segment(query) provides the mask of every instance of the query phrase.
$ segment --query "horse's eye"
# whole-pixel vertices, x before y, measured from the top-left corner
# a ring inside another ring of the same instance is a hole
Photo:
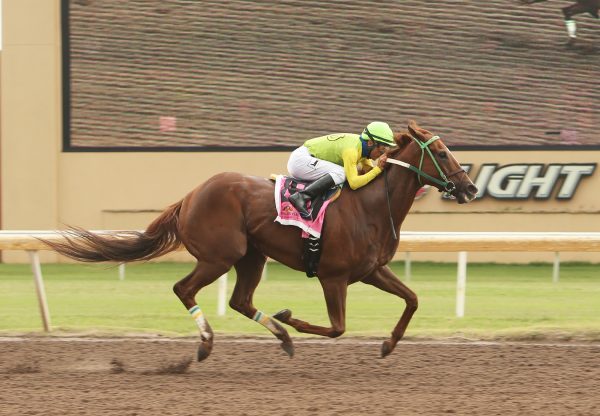
[[[438,154],[441,159],[447,159],[447,157],[448,157],[446,152],[444,151],[442,151]]]

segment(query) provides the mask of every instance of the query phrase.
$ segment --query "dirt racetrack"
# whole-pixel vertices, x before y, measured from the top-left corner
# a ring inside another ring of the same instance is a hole
[[[352,415],[600,415],[600,344],[475,343],[455,342],[448,343],[417,341],[401,343],[393,354],[383,360],[378,358],[380,340],[346,338],[331,340],[296,339],[296,356],[288,359],[273,340],[217,337],[212,355],[203,363],[191,362],[197,346],[189,339],[170,340],[132,339],[56,338],[0,338],[0,415]]]

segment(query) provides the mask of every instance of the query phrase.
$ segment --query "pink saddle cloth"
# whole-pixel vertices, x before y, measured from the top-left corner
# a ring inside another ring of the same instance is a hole
[[[285,225],[293,225],[298,227],[303,230],[302,237],[306,238],[310,235],[316,238],[320,238],[323,226],[326,210],[330,203],[338,197],[341,191],[341,187],[332,188],[332,191],[326,192],[323,196],[315,198],[316,199],[307,203],[307,208],[311,215],[306,219],[301,216],[293,205],[289,202],[288,197],[297,190],[302,190],[311,182],[305,182],[289,177],[282,175],[277,175],[275,182],[275,189],[274,194],[277,213],[276,222]]]

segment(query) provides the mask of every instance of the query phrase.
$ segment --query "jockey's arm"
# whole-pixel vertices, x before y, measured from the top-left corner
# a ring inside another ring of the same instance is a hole
[[[368,158],[363,158],[359,160],[358,167],[358,171],[359,175],[365,174],[366,173],[373,169],[374,165],[372,160]]]
[[[359,154],[356,149],[345,149],[342,154],[342,158],[347,181],[352,189],[357,189],[367,184],[383,171],[380,168],[376,166],[364,174],[360,175],[358,174],[357,165],[360,159]]]

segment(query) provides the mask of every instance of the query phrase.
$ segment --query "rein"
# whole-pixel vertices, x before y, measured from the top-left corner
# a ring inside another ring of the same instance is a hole
[[[462,168],[446,176],[440,167],[437,161],[429,148],[430,144],[440,139],[440,136],[433,136],[432,138],[425,142],[418,140],[411,135],[411,137],[419,146],[421,150],[421,156],[418,168],[405,162],[395,159],[388,158],[386,162],[401,166],[410,170],[417,174],[419,183],[422,187],[422,177],[438,185],[441,193],[443,191],[449,194],[457,188],[454,183],[448,179],[460,172],[465,171]],[[424,159],[425,151],[428,153],[441,179],[436,178],[424,172],[422,169]],[[384,173],[386,194],[389,216],[394,240],[398,239],[396,234],[392,216],[387,173],[386,169]]]
[[[389,188],[388,183],[387,170],[385,170],[384,175],[386,193],[387,203],[392,232],[394,240],[397,240],[398,238],[396,233],[391,210],[391,206],[389,194]]]

